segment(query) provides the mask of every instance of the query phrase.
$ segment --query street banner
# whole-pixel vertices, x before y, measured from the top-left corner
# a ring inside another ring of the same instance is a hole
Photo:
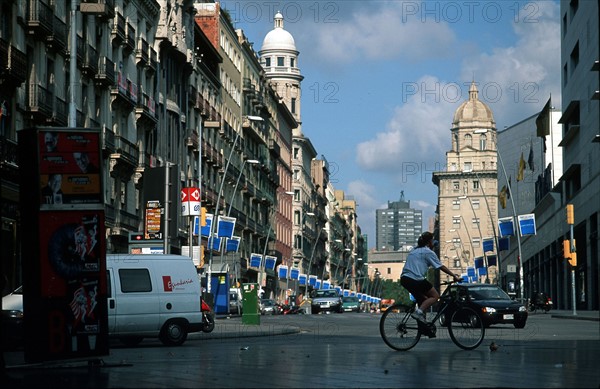
[[[316,285],[317,277],[318,276],[313,275],[309,275],[308,278],[308,283],[309,285],[314,287]]]
[[[477,269],[484,267],[484,257],[476,257],[474,260],[476,270]]]
[[[483,251],[486,252],[493,252],[494,250],[494,240],[491,238],[487,238],[483,240]]]
[[[236,218],[224,216],[219,216],[217,226],[217,236],[222,237],[231,238],[234,232],[236,220]]]
[[[498,219],[499,232],[501,237],[510,236],[514,235],[515,233],[514,222],[514,218],[512,217],[504,217],[506,218],[502,218]]]
[[[506,251],[510,249],[510,238],[508,237],[503,237],[498,239],[498,250],[501,251]]]
[[[288,277],[288,266],[284,265],[280,265],[278,268],[278,275],[280,279],[287,279]],[[277,259],[274,257],[273,257],[273,258]]]
[[[307,275],[305,274],[299,274],[298,281],[299,285],[307,285]]]
[[[232,236],[231,238],[226,239],[226,252],[238,252],[238,250],[240,245],[241,237],[236,236]]]
[[[256,268],[260,268],[262,263],[262,258],[264,257],[260,254],[252,253],[250,257],[250,267]]]
[[[214,215],[212,214],[208,214],[207,212],[206,217],[206,225],[201,227],[201,236],[204,237],[208,237],[210,236],[211,228],[213,220]]]
[[[525,214],[523,215],[518,215],[519,229],[521,236],[530,235],[536,235],[535,214]]]
[[[299,278],[299,269],[295,268],[292,268],[290,271],[290,279],[294,280],[298,280]]]
[[[273,256],[266,256],[264,257],[265,261],[265,269],[268,270],[274,270],[276,265],[277,258]]]

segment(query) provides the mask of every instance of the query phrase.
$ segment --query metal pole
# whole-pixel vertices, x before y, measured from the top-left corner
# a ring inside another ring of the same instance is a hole
[[[521,301],[522,303],[524,300],[524,288],[523,271],[521,263],[522,253],[520,231],[517,225],[517,232],[516,232],[518,247],[518,254],[517,263],[519,278],[519,285]],[[508,178],[502,158],[500,153],[498,151],[497,154],[499,160],[506,180],[511,202],[513,213],[513,222],[518,222],[514,201],[514,197],[512,191],[511,186],[509,183]]]
[[[169,185],[169,167],[170,163],[166,161],[165,172],[165,199],[164,210],[165,232],[163,242],[163,248],[164,254],[169,254],[169,216],[170,218],[169,209],[169,194],[170,190]]]
[[[77,4],[77,0],[71,0],[71,11],[70,24],[71,32],[70,36],[71,42],[70,52],[69,75],[70,95],[69,114],[69,127],[73,128],[77,126],[76,119],[76,79],[77,79],[76,74],[77,66],[76,62],[77,58],[77,46],[76,42],[77,36],[76,32],[77,28],[76,18]]]
[[[575,275],[575,268],[573,265],[571,268],[571,282],[572,296],[573,316],[577,315],[576,308],[576,298]],[[574,228],[573,224],[570,224],[570,251],[572,252],[576,252],[576,249],[574,239]]]

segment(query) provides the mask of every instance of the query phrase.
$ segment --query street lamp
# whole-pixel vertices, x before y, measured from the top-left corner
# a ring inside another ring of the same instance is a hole
[[[213,219],[210,228],[208,240],[209,256],[209,261],[207,285],[207,292],[211,294],[211,287],[212,265],[213,256],[212,243],[214,227],[218,217],[219,205],[222,194],[224,183],[226,179],[229,167],[234,151],[242,130],[240,128],[240,131],[236,133],[236,136],[232,145],[230,151],[224,171],[217,196]],[[247,119],[251,121],[264,121],[263,117],[255,116],[246,116]]]

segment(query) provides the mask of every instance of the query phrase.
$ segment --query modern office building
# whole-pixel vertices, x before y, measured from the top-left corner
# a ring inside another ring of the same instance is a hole
[[[410,207],[410,200],[406,201],[402,190],[399,201],[388,202],[388,209],[376,209],[376,245],[377,251],[397,251],[410,247],[414,247],[423,229],[422,210],[416,209]]]

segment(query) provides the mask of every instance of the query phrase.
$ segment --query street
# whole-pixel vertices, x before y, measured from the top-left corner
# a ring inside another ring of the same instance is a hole
[[[423,338],[415,348],[406,352],[396,352],[386,346],[378,335],[379,314],[346,314],[262,316],[260,327],[269,329],[266,336],[250,336],[254,328],[242,324],[240,317],[218,319],[213,334],[192,334],[183,347],[164,347],[158,341],[147,339],[137,348],[127,348],[114,341],[109,357],[103,358],[104,366],[90,368],[86,365],[69,364],[10,368],[19,357],[18,352],[6,353],[11,387],[146,387],[151,388],[174,387],[559,387],[598,387],[600,383],[597,366],[600,355],[600,335],[597,321],[560,319],[541,313],[530,315],[526,328],[518,330],[509,325],[488,328],[483,344],[474,351],[460,350],[449,338],[446,330],[438,327],[438,338]],[[298,332],[287,335],[274,335],[281,327],[300,328]],[[233,333],[234,337],[219,337],[219,327]],[[497,351],[490,351],[489,345],[493,340],[498,346]]]

